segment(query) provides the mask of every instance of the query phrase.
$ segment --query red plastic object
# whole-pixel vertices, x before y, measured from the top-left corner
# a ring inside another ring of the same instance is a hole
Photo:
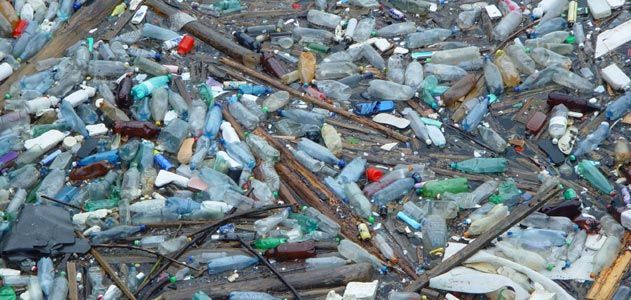
[[[178,54],[183,55],[187,54],[188,53],[193,49],[195,41],[193,37],[189,35],[184,35],[182,39],[178,45],[178,51],[177,49]]]
[[[17,38],[21,36],[27,27],[28,25],[28,20],[22,19],[20,19],[17,23],[13,30],[12,34],[13,38]]]
[[[294,3],[291,5],[292,9],[298,10],[302,8],[303,7],[299,4],[301,3]]]
[[[368,180],[368,181],[373,182],[375,182],[379,180],[383,177],[384,174],[383,171],[373,167],[370,167],[366,169],[365,173]]]

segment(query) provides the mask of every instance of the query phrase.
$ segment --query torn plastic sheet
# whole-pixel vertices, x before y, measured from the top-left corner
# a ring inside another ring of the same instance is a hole
[[[595,58],[598,58],[614,50],[620,46],[630,41],[631,41],[631,20],[630,20],[612,29],[603,32],[598,35],[596,45],[595,54]]]
[[[507,286],[512,288],[515,291],[517,300],[525,299],[529,299],[529,293],[521,286],[512,280],[502,275],[486,273],[464,267],[457,267],[446,273],[430,279],[429,287],[437,289],[458,292],[463,292],[477,294],[484,294],[495,291]]]

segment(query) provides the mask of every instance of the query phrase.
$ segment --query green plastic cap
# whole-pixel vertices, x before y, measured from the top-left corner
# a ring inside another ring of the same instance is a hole
[[[368,218],[368,222],[371,224],[374,224],[375,223],[375,219],[374,216],[369,216]]]
[[[575,199],[578,197],[576,192],[574,189],[570,188],[569,188],[565,190],[563,194],[565,200],[570,200]]]
[[[565,41],[565,43],[570,44],[574,44],[576,40],[575,36],[571,35],[570,36],[569,35]]]
[[[376,37],[377,35],[377,31],[372,31],[371,34],[372,37]]]
[[[571,161],[576,161],[577,159],[575,155],[571,155],[568,157],[570,160]]]
[[[141,245],[141,241],[139,240],[134,240],[133,243],[134,246],[140,246]]]
[[[177,282],[177,278],[175,276],[171,275],[170,277],[169,275],[169,282],[171,283],[175,283]]]
[[[452,169],[456,169],[458,165],[456,162],[452,162],[450,165],[450,166]]]
[[[11,99],[12,97],[13,96],[9,93],[6,93],[4,97],[6,98],[4,99]]]
[[[278,198],[279,197],[279,193],[275,191],[275,192],[272,193],[274,197],[274,198]]]

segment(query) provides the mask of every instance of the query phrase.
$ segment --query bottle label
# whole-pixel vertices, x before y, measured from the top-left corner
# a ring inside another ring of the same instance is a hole
[[[558,116],[554,116],[556,117],[552,117],[549,122],[551,126],[552,125],[561,125],[566,126],[568,121],[566,117]]]

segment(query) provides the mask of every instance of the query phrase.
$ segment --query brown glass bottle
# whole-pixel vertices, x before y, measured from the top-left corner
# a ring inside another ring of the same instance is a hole
[[[599,111],[602,109],[599,106],[591,103],[590,104],[588,100],[580,98],[576,96],[566,94],[557,92],[549,92],[548,97],[547,104],[551,107],[555,106],[559,104],[564,104],[567,108],[575,110],[579,110],[582,112],[588,112]]]
[[[631,164],[629,164],[620,168],[620,172],[625,179],[626,179],[626,183],[629,184],[631,183]]]
[[[467,95],[476,84],[477,80],[475,74],[469,74],[459,80],[454,84],[441,96],[441,100],[442,100],[445,106],[449,107],[453,105],[459,99]]]
[[[600,224],[598,220],[593,217],[584,215],[579,215],[579,216],[573,219],[573,222],[578,225],[580,229],[586,230],[589,233],[597,233],[600,229]]]
[[[280,261],[284,261],[298,259],[304,259],[313,257],[316,255],[315,250],[315,243],[312,241],[308,241],[304,242],[290,243],[285,243],[281,244],[275,248],[266,251],[264,256]]]
[[[115,100],[118,107],[123,109],[127,109],[133,105],[133,99],[131,95],[131,91],[133,83],[131,76],[129,74],[123,78],[120,82],[117,87],[116,94],[116,98]]]
[[[278,78],[280,78],[286,74],[288,72],[280,62],[269,52],[264,52],[262,56],[262,62],[264,70],[268,73]]]
[[[95,163],[78,168],[72,170],[69,175],[69,180],[87,180],[101,177],[105,175],[109,172],[110,168],[110,164],[104,161],[100,161]]]
[[[544,213],[549,216],[562,216],[567,217],[571,219],[578,217],[581,213],[581,203],[579,199],[571,199],[573,200],[568,200],[560,202],[553,204],[549,204],[541,208],[540,212]]]
[[[126,122],[120,121],[115,122],[113,131],[122,135],[132,137],[136,137],[148,139],[151,139],[155,137],[160,133],[161,129],[152,123],[151,122],[135,121],[128,121]]]

